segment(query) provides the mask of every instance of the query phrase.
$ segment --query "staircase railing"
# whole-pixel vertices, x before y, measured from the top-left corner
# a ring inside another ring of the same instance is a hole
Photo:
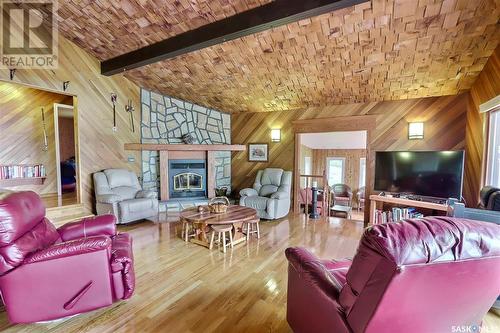
[[[330,188],[328,182],[328,178],[325,169],[322,175],[305,175],[301,174],[299,179],[305,179],[305,201],[304,206],[306,217],[309,215],[308,203],[309,203],[308,193],[307,189],[311,187],[311,182],[316,179],[321,180],[322,184],[322,216],[329,216],[330,208]]]

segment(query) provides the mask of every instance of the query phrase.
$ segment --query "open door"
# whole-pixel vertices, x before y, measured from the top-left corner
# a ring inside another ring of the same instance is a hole
[[[60,104],[54,104],[55,147],[56,153],[57,184],[59,205],[64,205],[64,201],[71,203],[77,203],[77,184],[76,147],[75,136],[75,118],[74,107],[70,105]]]

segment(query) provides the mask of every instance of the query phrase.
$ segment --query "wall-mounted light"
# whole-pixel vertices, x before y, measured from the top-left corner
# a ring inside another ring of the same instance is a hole
[[[279,129],[271,129],[271,138],[272,142],[280,142],[281,140],[281,130]]]
[[[410,122],[408,125],[408,138],[411,140],[420,139],[424,139],[424,123],[422,122]]]

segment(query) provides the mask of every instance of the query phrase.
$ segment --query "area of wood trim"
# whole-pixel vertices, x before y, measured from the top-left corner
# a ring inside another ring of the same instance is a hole
[[[124,143],[124,149],[127,150],[144,151],[142,150],[153,151],[246,151],[246,145],[238,145],[216,144],[156,144]]]

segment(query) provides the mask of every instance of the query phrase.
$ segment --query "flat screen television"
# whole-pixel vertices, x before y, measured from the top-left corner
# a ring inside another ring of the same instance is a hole
[[[464,151],[393,151],[391,152],[376,152],[375,163],[375,181],[374,190],[381,191],[410,194],[415,196],[441,198],[452,198],[461,199],[462,193],[463,174],[464,164]]]

